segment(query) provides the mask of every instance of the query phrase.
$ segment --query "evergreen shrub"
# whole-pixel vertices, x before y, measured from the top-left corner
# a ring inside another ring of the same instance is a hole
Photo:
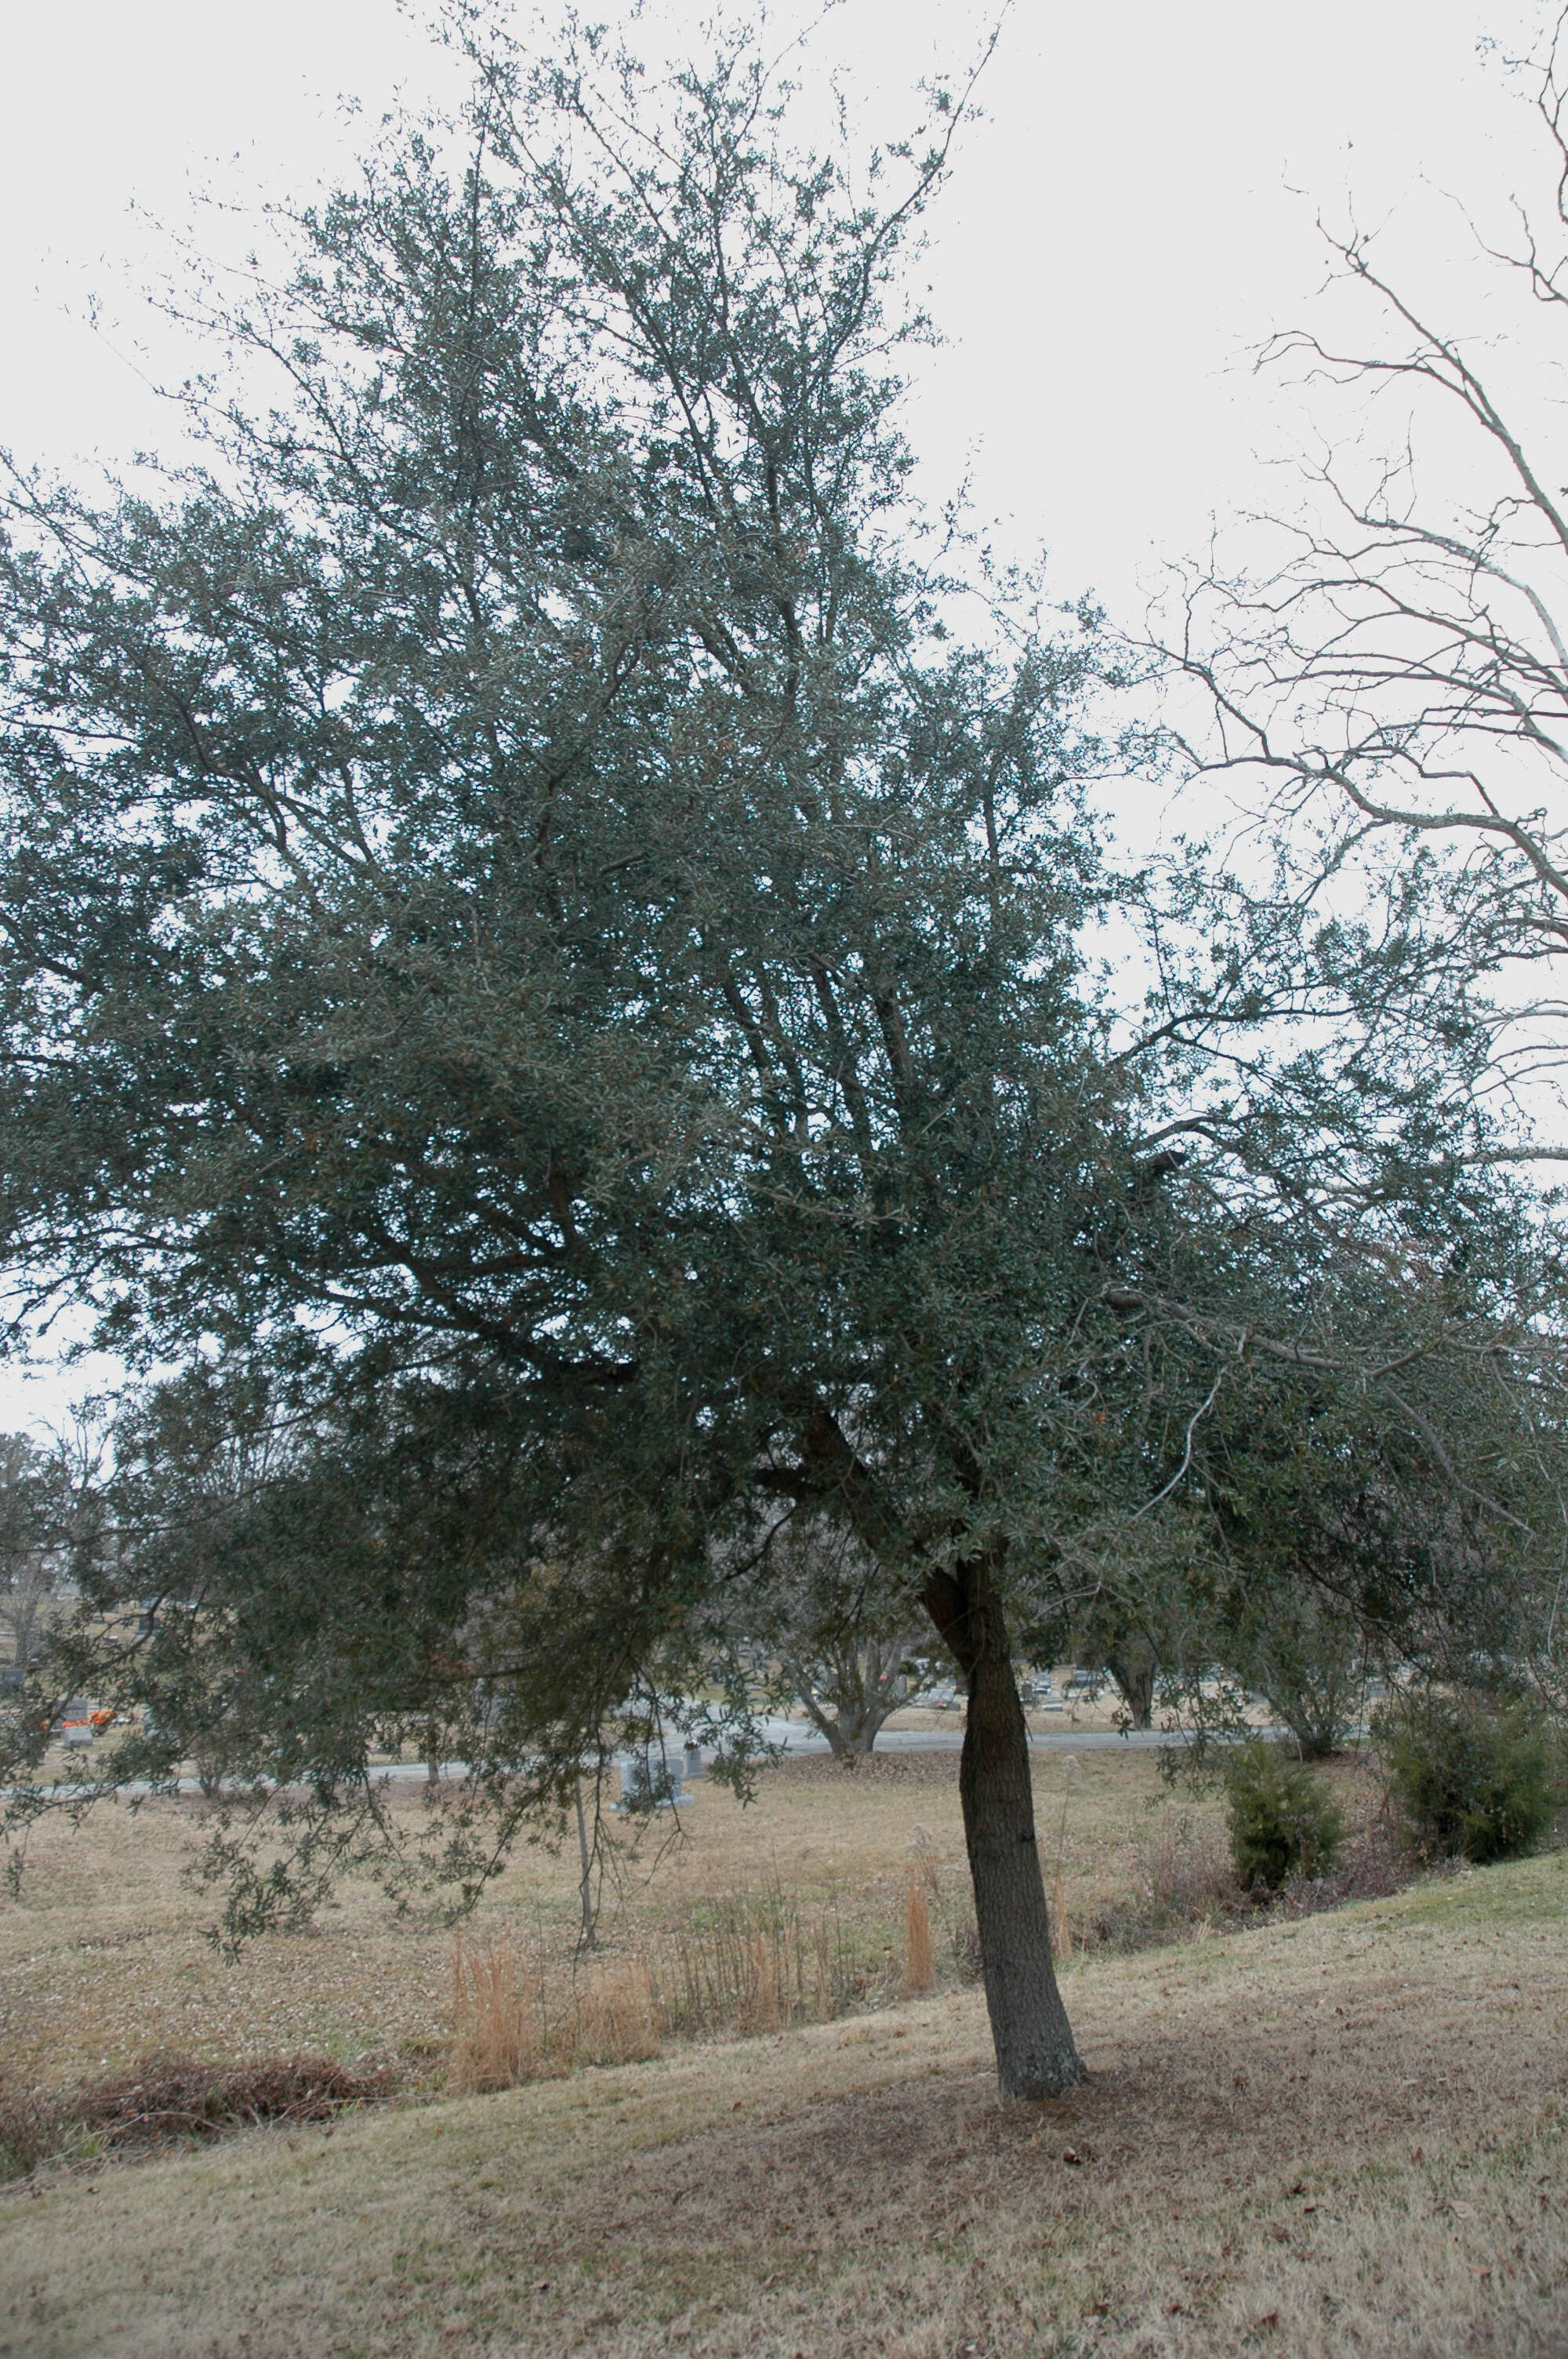
[[[1277,1891],[1293,1873],[1318,1878],[1332,1869],[1345,1834],[1342,1815],[1327,1785],[1281,1748],[1257,1739],[1237,1749],[1227,1763],[1226,1778],[1231,1852],[1238,1875],[1244,1886]]]
[[[1547,1831],[1563,1799],[1562,1764],[1554,1734],[1541,1717],[1519,1701],[1422,1689],[1404,1692],[1380,1706],[1372,1722],[1386,1780],[1411,1847],[1427,1856],[1461,1857],[1479,1864],[1517,1856],[1530,1851]]]

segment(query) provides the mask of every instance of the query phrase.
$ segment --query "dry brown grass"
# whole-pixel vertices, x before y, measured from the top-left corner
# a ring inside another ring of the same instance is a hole
[[[1354,1909],[1130,1957],[1094,1954],[1068,1975],[1068,1998],[1093,2079],[1059,2104],[1010,2108],[996,2102],[979,1995],[952,1990],[879,2014],[416,2109],[346,2117],[333,2133],[260,2131],[186,2158],[78,2171],[0,2196],[0,2343],[30,2359],[416,2359],[445,2352],[468,2359],[1226,2359],[1264,2351],[1301,2359],[1454,2359],[1475,2353],[1545,2359],[1568,2352],[1568,1865],[1563,1856],[1466,1875]]]
[[[456,1940],[452,2037],[445,2085],[461,2093],[491,2092],[589,2065],[600,2066],[652,2058],[667,2040],[757,2035],[846,2013],[865,1998],[871,1981],[856,1965],[836,1916],[809,1915],[776,1884],[694,1905],[675,1927],[641,1930],[636,1949],[604,1962],[576,1961],[568,1976],[560,1958],[503,1935]],[[923,1967],[922,1990],[935,1986],[931,1926],[921,1896],[919,1933],[910,1914],[908,1949],[903,1981],[907,1995],[912,1961]]]
[[[703,1789],[656,1875],[628,1858],[600,1955],[576,1959],[576,1863],[535,1848],[517,1860],[453,1953],[452,1935],[351,1887],[310,1933],[260,1942],[230,1966],[202,1939],[205,1907],[178,1874],[199,1804],[122,1812],[43,1840],[21,1906],[0,1912],[0,2038],[23,2092],[103,2081],[159,2049],[219,2078],[256,2058],[400,2056],[407,2082],[507,2092],[247,2133],[214,2150],[62,2169],[0,2193],[0,2359],[1220,2359],[1267,2349],[1303,2359],[1568,2356],[1568,1984],[1564,1856],[1451,1879],[1338,1913],[1231,1934],[1217,1808],[1163,1794],[1149,1754],[1040,1758],[1036,1799],[1064,1920],[1081,1935],[1065,1981],[1093,2080],[1061,2106],[999,2107],[979,1994],[960,1979],[968,1915],[955,1756],[892,1756],[849,1777],[816,1759],[782,1764],[749,1811]],[[1199,1930],[1177,1947],[1118,1955],[1160,1925]],[[1340,1766],[1353,1820],[1368,1799],[1353,1764]],[[936,1990],[892,2006],[930,1968]]]
[[[453,2040],[449,2060],[449,2087],[460,2093],[491,2093],[544,2075],[548,2024],[543,2024],[522,1955],[514,1943],[493,1938],[482,1943],[464,1942],[460,1934],[454,1947],[452,2013]]]
[[[488,2093],[581,2068],[645,2060],[658,2054],[667,2025],[651,1969],[643,1958],[629,1958],[587,1972],[575,1989],[569,2005],[552,2015],[547,1983],[518,1944],[503,1938],[467,1943],[459,1936],[454,1956],[453,2039],[448,2060],[447,2086],[459,2093]]]
[[[659,2054],[663,2029],[659,1999],[650,1969],[643,1960],[633,1959],[605,1967],[586,1979],[575,2010],[572,2063],[600,2068],[650,2060]]]
[[[397,1915],[371,1886],[347,1885],[308,1931],[260,1939],[231,1964],[204,1938],[215,1908],[181,1873],[207,1806],[193,1799],[102,1812],[79,1829],[44,1828],[35,1837],[20,1907],[0,1902],[0,2050],[19,2080],[49,2089],[101,2079],[156,2052],[227,2062],[315,2051],[347,2060],[395,2055],[406,2077],[439,2082],[452,2030],[451,1933],[441,1922]],[[961,1980],[971,1919],[954,1754],[875,1757],[851,1777],[817,1757],[790,1759],[764,1775],[751,1807],[703,1785],[654,1872],[650,1850],[622,1859],[601,1925],[607,1962],[643,1954],[654,1964],[676,2034],[794,2022],[897,1994],[904,1962],[906,1886],[913,1843],[920,1842],[938,1982]],[[1151,1754],[1085,1754],[1063,1859],[1064,1892],[1074,1923],[1088,1924],[1133,1889],[1141,1846],[1195,1806],[1164,1797]],[[580,1917],[574,1834],[563,1854],[526,1846],[481,1903],[472,1934],[511,1941],[546,1979],[552,2017],[569,2008],[584,1971],[574,1954]],[[1040,1816],[1054,1835],[1067,1772],[1059,1755],[1036,1761]],[[819,2004],[824,1936],[833,1997]],[[420,1788],[397,1793],[397,1810],[423,1808]]]
[[[907,1895],[905,1919],[905,1961],[902,1987],[904,1997],[925,1995],[935,1989],[936,1980],[935,1959],[925,1880],[912,1870]]]

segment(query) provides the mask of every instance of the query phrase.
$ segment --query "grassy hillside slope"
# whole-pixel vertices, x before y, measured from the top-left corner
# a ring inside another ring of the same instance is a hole
[[[481,2097],[344,2118],[333,2131],[254,2132],[205,2152],[102,2167],[0,2192],[0,2354],[17,2359],[347,2359],[347,2354],[719,2359],[982,2359],[982,2354],[1568,2354],[1568,1855],[1559,1854],[1294,1924],[1077,1966],[1069,2000],[1094,2079],[1076,2097],[1042,2109],[998,2105],[979,1995],[959,1991],[877,2014]]]

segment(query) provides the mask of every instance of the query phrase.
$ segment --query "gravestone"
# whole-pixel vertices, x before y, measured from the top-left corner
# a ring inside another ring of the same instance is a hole
[[[682,1774],[661,1754],[633,1756],[619,1762],[621,1798],[613,1806],[619,1811],[688,1807],[694,1798],[682,1790]]]

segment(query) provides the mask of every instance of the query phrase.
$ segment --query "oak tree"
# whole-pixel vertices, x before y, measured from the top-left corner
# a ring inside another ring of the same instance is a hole
[[[187,312],[238,372],[188,392],[200,461],[103,499],[18,474],[0,585],[5,645],[4,1221],[29,1303],[90,1301],[106,1343],[190,1368],[134,1417],[122,1451],[126,1543],[98,1573],[93,1629],[137,1633],[94,1671],[148,1706],[140,1762],[165,1775],[203,1716],[227,1766],[301,1793],[317,1864],[376,1818],[368,1750],[394,1724],[460,1739],[503,1837],[628,1724],[687,1682],[724,1617],[715,1590],[782,1504],[838,1524],[866,1554],[900,1613],[927,1614],[967,1678],[963,1810],[1002,2085],[1022,2096],[1064,2089],[1080,2070],[1054,1979],[1007,1613],[1017,1537],[1066,1509],[1094,1408],[1087,1368],[1120,1331],[1086,1240],[1125,1219],[1141,1078],[1113,1056],[1081,938],[1108,893],[1084,796],[1106,756],[1081,708],[1104,663],[1091,613],[1047,616],[963,561],[915,505],[896,416],[898,345],[924,332],[897,275],[966,102],[936,85],[909,141],[863,158],[791,145],[784,92],[746,38],[663,85],[589,31],[539,62],[478,24],[472,103],[460,126],[391,125],[356,185],[294,220],[292,271],[186,289]],[[282,1906],[282,1872],[252,1884],[254,1907]]]

